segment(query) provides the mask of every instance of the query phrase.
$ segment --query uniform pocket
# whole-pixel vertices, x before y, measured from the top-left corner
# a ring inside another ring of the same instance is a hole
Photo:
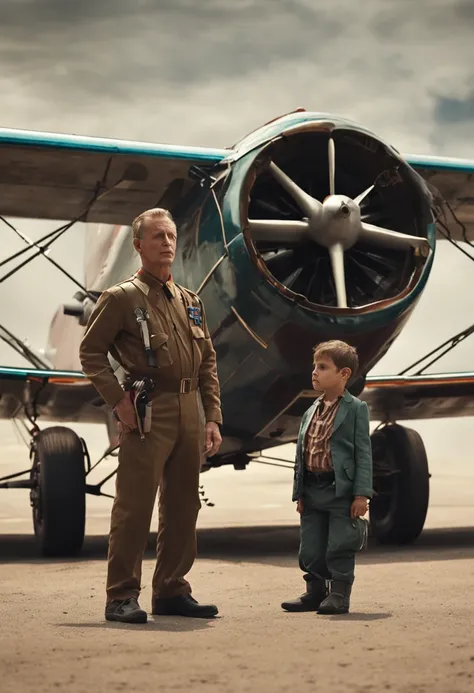
[[[152,350],[154,351],[158,368],[166,367],[173,364],[173,360],[170,355],[168,343],[168,334],[163,332],[158,332],[150,335],[150,345]]]
[[[205,339],[205,335],[204,332],[201,327],[192,324],[191,328],[192,334],[194,339],[196,340]]]

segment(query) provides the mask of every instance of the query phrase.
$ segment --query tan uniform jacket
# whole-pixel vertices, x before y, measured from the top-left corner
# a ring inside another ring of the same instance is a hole
[[[140,270],[128,280],[112,287],[102,293],[91,315],[80,348],[80,358],[83,370],[107,404],[112,408],[123,398],[123,390],[115,375],[107,356],[109,352],[127,373],[137,377],[150,376],[155,382],[157,392],[162,390],[179,392],[179,383],[184,378],[198,378],[206,421],[222,422],[219,385],[216,366],[216,355],[208,329],[203,305],[195,294],[186,289],[181,289],[171,281],[166,282],[174,298],[168,300],[163,289],[163,283],[144,270]],[[146,308],[149,316],[148,323],[150,343],[156,358],[157,368],[148,367],[140,330],[133,311],[136,307]],[[202,323],[200,327],[194,324],[187,314],[187,306],[201,307]],[[131,280],[137,289],[124,291],[125,285]]]

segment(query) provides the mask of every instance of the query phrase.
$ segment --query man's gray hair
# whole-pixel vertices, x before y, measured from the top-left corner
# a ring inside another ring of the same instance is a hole
[[[172,222],[176,229],[175,223],[171,214],[169,211],[163,208],[153,208],[143,212],[133,220],[132,225],[133,239],[142,239],[143,235],[143,226],[147,218],[162,219]]]

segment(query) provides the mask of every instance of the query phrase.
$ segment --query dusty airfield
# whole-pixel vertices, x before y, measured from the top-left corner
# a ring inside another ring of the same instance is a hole
[[[302,583],[295,559],[298,541],[297,519],[288,497],[288,472],[259,466],[240,475],[227,468],[203,477],[206,492],[217,507],[202,509],[199,535],[200,557],[190,575],[197,599],[215,601],[221,613],[213,622],[153,616],[143,627],[106,623],[103,617],[103,595],[109,499],[89,499],[88,536],[81,559],[57,562],[39,560],[33,545],[27,495],[19,490],[0,495],[0,604],[0,692],[89,691],[273,691],[328,691],[335,693],[390,690],[404,692],[461,693],[474,691],[474,530],[467,528],[474,496],[473,467],[467,462],[450,471],[433,468],[432,502],[425,532],[414,547],[399,549],[372,547],[359,559],[350,615],[337,617],[284,613],[279,602],[301,592]],[[144,567],[143,607],[149,608],[151,575],[153,566],[152,536]],[[23,467],[14,467],[0,463],[0,471],[5,474]]]
[[[89,557],[79,562],[43,563],[29,559],[3,564],[1,587],[2,619],[0,654],[3,693],[22,691],[154,690],[253,691],[330,690],[334,692],[376,690],[449,692],[474,690],[474,601],[472,595],[474,548],[447,548],[451,542],[471,543],[472,537],[427,532],[424,548],[394,554],[371,550],[360,563],[350,616],[324,617],[313,614],[287,614],[278,607],[281,600],[300,591],[300,581],[292,556],[279,552],[276,533],[263,530],[249,540],[251,551],[219,549],[220,544],[230,542],[235,534],[242,544],[243,534],[235,530],[219,535],[206,531],[200,541],[206,554],[215,553],[216,559],[200,558],[193,571],[193,586],[198,599],[212,599],[220,606],[220,617],[211,622],[154,616],[144,627],[109,624],[103,620],[104,541],[88,542]],[[152,559],[145,561],[145,579],[151,577]],[[141,603],[148,608],[150,592],[146,585]],[[286,547],[294,543],[296,535],[287,531]],[[258,549],[263,553],[273,550],[276,555],[259,558]]]

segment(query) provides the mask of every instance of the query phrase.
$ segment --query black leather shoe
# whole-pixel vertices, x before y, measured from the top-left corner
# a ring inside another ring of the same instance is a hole
[[[106,604],[105,613],[106,620],[111,621],[139,624],[147,622],[147,613],[141,609],[136,598],[129,598],[124,600],[113,600]]]
[[[330,594],[320,605],[317,613],[326,615],[345,614],[349,612],[350,602],[350,597],[352,589],[352,585],[350,583],[336,580],[333,580],[331,584]]]
[[[155,598],[152,603],[152,615],[175,615],[198,618],[210,618],[215,617],[218,613],[217,607],[213,605],[200,605],[190,594],[186,594],[168,598]]]
[[[280,606],[285,610],[291,612],[297,612],[316,611],[328,593],[327,585],[327,581],[322,579],[317,579],[313,580],[307,580],[307,591],[297,599],[283,602]]]

